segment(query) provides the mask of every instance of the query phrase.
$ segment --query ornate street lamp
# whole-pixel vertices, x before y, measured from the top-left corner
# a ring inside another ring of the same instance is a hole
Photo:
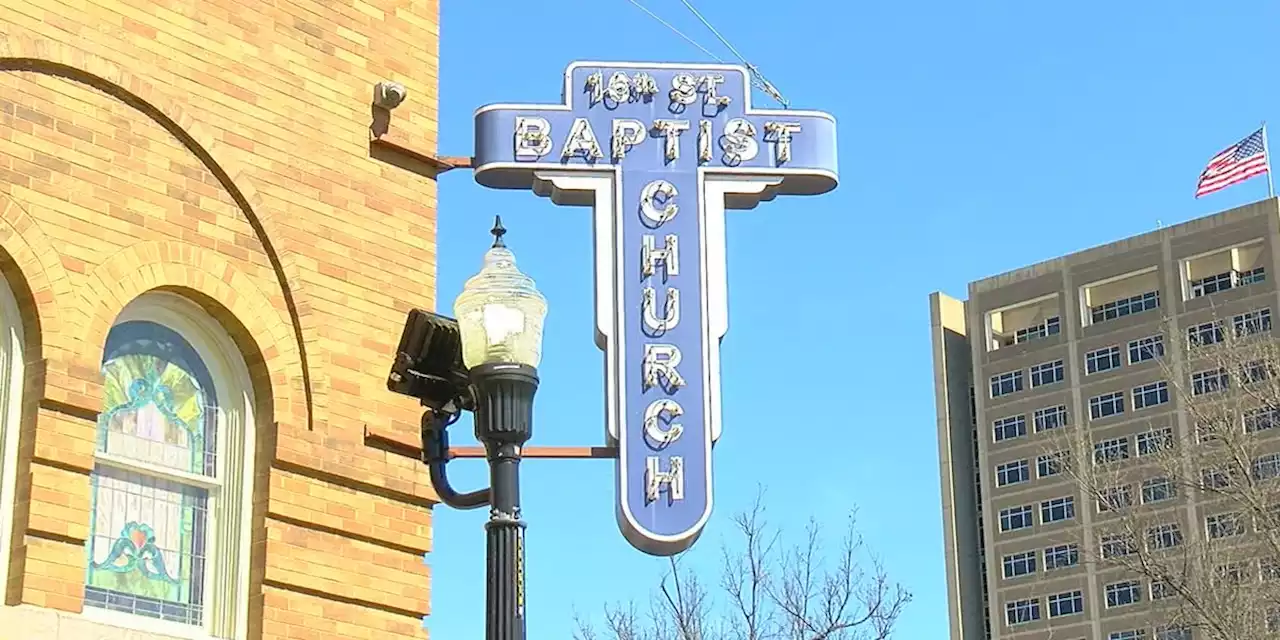
[[[540,361],[546,301],[529,277],[517,270],[514,256],[502,240],[506,232],[498,218],[492,231],[495,238],[479,273],[469,279],[454,304],[457,320],[415,309],[409,314],[387,385],[391,391],[418,398],[428,410],[422,417],[423,461],[428,464],[433,486],[444,504],[465,510],[490,505],[490,518],[486,526],[487,548],[487,640],[525,640],[523,523],[520,516],[519,471],[522,449],[532,434],[532,405],[539,381],[536,368]],[[444,467],[449,458],[447,429],[465,409],[473,412],[476,438],[483,445],[490,468],[490,488],[464,493],[453,490]]]
[[[517,269],[514,256],[503,241],[504,229],[498,217],[493,228],[494,244],[484,256],[484,265],[478,274],[468,280],[455,302],[464,363],[468,369],[474,403],[475,438],[484,446],[490,469],[490,517],[486,526],[487,548],[487,639],[492,640],[523,640],[525,636],[523,523],[520,518],[519,467],[523,445],[531,438],[533,401],[539,382],[536,368],[540,361],[544,320],[548,308],[544,297],[536,288],[533,280]]]

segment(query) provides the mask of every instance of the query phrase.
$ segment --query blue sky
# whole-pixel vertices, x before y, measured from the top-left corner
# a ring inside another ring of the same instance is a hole
[[[691,560],[714,573],[729,514],[749,506],[758,485],[767,485],[770,517],[797,534],[812,515],[834,534],[851,508],[858,508],[862,531],[894,576],[916,594],[894,637],[911,640],[947,637],[927,295],[936,289],[962,296],[971,280],[1266,197],[1264,177],[1197,201],[1192,198],[1196,177],[1210,156],[1251,132],[1266,118],[1280,123],[1274,70],[1280,44],[1264,27],[1280,22],[1280,5],[1264,2],[1071,3],[802,0],[700,0],[694,5],[799,108],[824,109],[838,117],[842,185],[822,197],[782,199],[728,217],[730,328],[723,344],[724,433],[716,449],[716,513]],[[529,192],[486,191],[461,170],[441,177],[438,308],[448,314],[464,280],[479,268],[493,214],[502,214],[521,268],[535,278],[550,304],[533,444],[599,445],[603,437],[603,356],[593,344],[591,226],[587,209],[557,207]],[[558,102],[562,71],[573,59],[708,62],[707,56],[624,0],[563,0],[537,3],[442,1],[441,154],[470,155],[473,109],[488,102]],[[666,565],[629,547],[614,524],[613,465],[605,461],[526,461],[523,494],[528,531],[529,634],[531,638],[569,640],[574,610],[595,615],[605,601],[645,599]],[[436,512],[430,631],[439,640],[483,637],[484,513],[441,509]],[[731,57],[677,0],[640,1],[726,60]],[[485,481],[483,463],[460,460],[450,466],[456,484],[468,489]]]

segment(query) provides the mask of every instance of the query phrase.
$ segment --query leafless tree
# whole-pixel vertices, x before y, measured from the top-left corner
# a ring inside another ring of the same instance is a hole
[[[750,510],[736,514],[732,520],[734,540],[721,544],[721,567],[716,594],[696,572],[688,568],[683,554],[674,556],[646,606],[633,603],[606,605],[601,626],[579,616],[574,640],[887,640],[911,595],[902,586],[890,580],[881,562],[867,551],[856,527],[856,517],[850,515],[838,549],[830,558],[819,527],[812,519],[805,529],[802,541],[787,543],[780,530],[766,522],[762,491]]]
[[[1081,546],[1082,560],[1093,564],[1102,577],[1100,589],[1104,606],[1122,607],[1135,592],[1155,640],[1237,640],[1268,637],[1280,630],[1280,375],[1280,341],[1273,336],[1269,312],[1217,316],[1174,333],[1166,330],[1163,353],[1158,356],[1168,388],[1142,387],[1128,392],[1127,403],[1163,400],[1164,392],[1177,411],[1152,418],[1129,438],[1091,428],[1084,418],[1060,434],[1043,455],[1065,454],[1063,469],[1081,489],[1077,509],[1091,509],[1094,536]],[[1132,580],[1141,586],[1134,592],[1123,584]]]

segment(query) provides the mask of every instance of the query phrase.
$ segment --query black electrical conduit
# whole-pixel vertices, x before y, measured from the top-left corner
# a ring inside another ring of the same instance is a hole
[[[457,420],[458,415],[439,415],[431,410],[423,413],[421,428],[423,462],[428,465],[430,481],[442,502],[448,506],[459,509],[474,509],[490,504],[491,492],[489,488],[459,494],[448,481],[445,464],[449,461],[447,427]]]

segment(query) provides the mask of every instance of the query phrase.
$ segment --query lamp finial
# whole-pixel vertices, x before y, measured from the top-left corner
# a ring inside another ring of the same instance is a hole
[[[506,231],[502,224],[500,216],[495,216],[495,224],[490,233],[495,237],[494,241],[493,248],[500,248],[505,247],[503,236],[505,235]]]

